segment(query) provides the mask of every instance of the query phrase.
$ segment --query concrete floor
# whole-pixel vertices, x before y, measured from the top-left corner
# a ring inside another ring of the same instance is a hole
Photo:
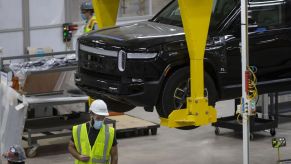
[[[158,129],[158,134],[155,136],[148,136],[132,138],[120,139],[118,140],[119,152],[119,164],[170,164],[174,163],[181,164],[222,164],[239,164],[243,163],[242,137],[238,134],[234,134],[231,130],[221,129],[222,135],[218,136],[214,135],[214,128],[210,126],[206,126],[193,130],[186,131],[162,127]],[[41,146],[38,151],[38,156],[35,158],[26,160],[28,164],[52,163],[57,164],[73,164],[73,157],[68,153],[66,148],[69,138],[61,138],[46,140],[40,142]],[[255,134],[255,139],[250,144],[250,158],[251,164],[272,164],[276,163],[277,151],[271,147],[271,141],[272,138],[268,132],[263,131]],[[277,130],[277,136],[282,136],[287,138],[287,147],[281,150],[281,158],[291,158],[291,131],[290,123],[283,123],[285,124],[280,124]],[[233,112],[233,100],[217,103],[218,115],[221,116],[231,115]],[[132,111],[129,114],[158,123],[159,119],[156,113],[146,113],[141,108],[137,108]]]

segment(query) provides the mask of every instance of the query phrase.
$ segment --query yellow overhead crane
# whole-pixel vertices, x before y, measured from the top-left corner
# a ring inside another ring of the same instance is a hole
[[[161,118],[161,125],[171,127],[200,126],[209,124],[217,121],[217,116],[216,109],[213,107],[208,105],[208,99],[204,97],[204,57],[205,49],[210,21],[212,6],[212,0],[178,0],[182,18],[190,59],[190,79],[191,97],[187,97],[187,108],[185,109],[174,110],[169,116],[168,118]],[[104,28],[114,26],[116,22],[119,4],[119,0],[92,0],[93,5],[97,20],[99,28]]]

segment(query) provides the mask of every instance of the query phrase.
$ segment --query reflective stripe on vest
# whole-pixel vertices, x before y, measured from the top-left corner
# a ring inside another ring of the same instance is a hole
[[[78,141],[79,153],[82,154],[81,140],[81,136],[80,138],[81,134],[81,131],[82,125],[78,125],[77,128],[77,135]]]
[[[97,26],[96,16],[92,16],[91,18],[87,23],[84,28],[84,33],[87,33],[93,30],[94,26],[95,27],[96,24]],[[98,30],[96,29],[94,29],[94,30]]]
[[[109,139],[109,134],[110,136],[109,132],[109,128],[108,125],[105,125],[105,142],[103,152],[103,156],[102,160],[99,160],[95,158],[92,159],[92,163],[104,163],[104,164],[109,161],[107,160],[106,159],[106,154],[108,149]]]

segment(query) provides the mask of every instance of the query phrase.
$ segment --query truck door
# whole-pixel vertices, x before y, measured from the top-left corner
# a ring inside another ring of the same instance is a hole
[[[250,10],[250,18],[254,20],[250,24],[249,42],[250,48],[250,65],[257,67],[257,72],[258,82],[277,80],[288,77],[291,77],[290,69],[291,67],[291,53],[290,27],[288,27],[287,22],[286,6],[283,0],[281,3],[275,3],[261,4],[251,3]]]

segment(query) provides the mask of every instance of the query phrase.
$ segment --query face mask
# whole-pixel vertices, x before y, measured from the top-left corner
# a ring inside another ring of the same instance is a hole
[[[94,125],[93,126],[96,130],[101,129],[103,122],[104,121],[98,121],[94,120]]]
[[[80,15],[83,21],[87,21],[87,18],[86,17],[82,12],[81,15]]]

